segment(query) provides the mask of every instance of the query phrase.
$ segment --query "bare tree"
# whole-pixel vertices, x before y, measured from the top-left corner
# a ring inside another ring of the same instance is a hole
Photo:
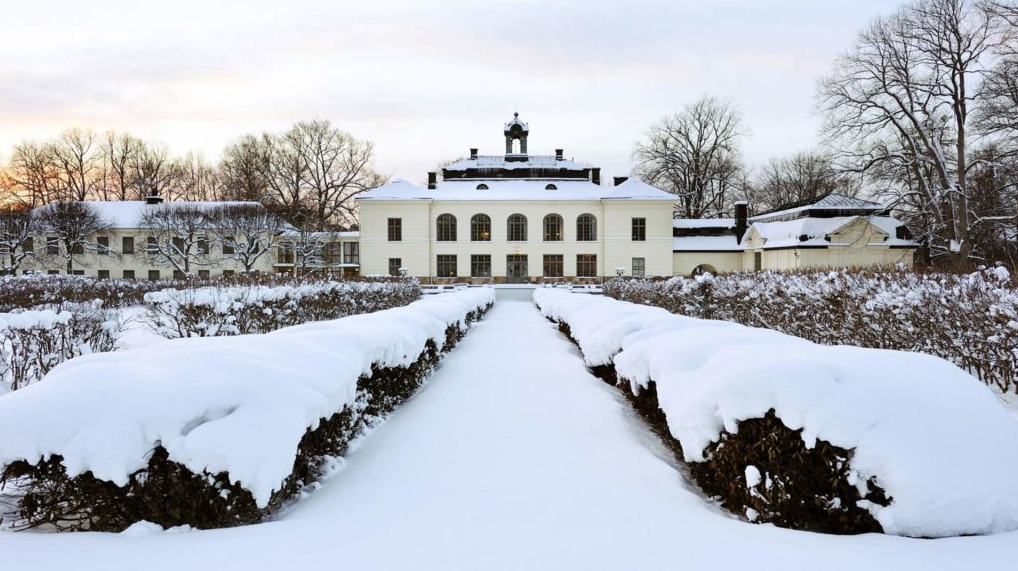
[[[24,141],[14,146],[6,172],[6,176],[13,191],[13,198],[34,208],[59,198],[60,185],[57,174],[57,166],[51,145],[28,141]]]
[[[251,201],[261,201],[266,199],[269,193],[269,188],[265,178],[267,173],[267,169],[265,164],[266,154],[263,149],[261,141],[253,135],[245,135],[225,148],[219,167],[223,195],[226,200]]]
[[[182,174],[178,164],[174,161],[168,147],[162,144],[144,144],[139,147],[131,159],[131,179],[137,188],[140,199],[147,196],[167,196],[170,190]]]
[[[179,175],[172,182],[167,191],[166,198],[170,200],[205,201],[210,200],[219,200],[221,193],[220,179],[217,172],[205,159],[200,152],[191,151],[183,158],[175,162],[174,167]]]
[[[87,129],[71,128],[61,134],[57,139],[50,143],[54,160],[57,167],[57,176],[61,189],[62,198],[66,200],[84,201],[98,196],[97,188],[99,181],[99,147],[97,143],[95,133]]]
[[[275,206],[270,206],[270,210],[287,221],[282,230],[278,247],[279,255],[279,262],[292,264],[294,273],[298,275],[305,275],[314,272],[324,264],[324,250],[327,242],[326,235],[316,227],[316,212],[312,209],[301,206],[284,211]]]
[[[75,265],[85,265],[85,253],[98,251],[99,247],[95,235],[111,228],[111,223],[104,219],[101,213],[94,207],[86,202],[70,201],[56,201],[37,209],[39,228],[47,237],[45,256],[59,258],[65,260],[67,273],[72,274]]]
[[[991,57],[1004,41],[1006,22],[982,1],[954,0],[922,0],[909,4],[890,17],[878,19],[862,33],[853,49],[839,60],[835,73],[820,82],[821,108],[827,118],[826,132],[830,141],[860,171],[886,183],[886,192],[897,206],[908,209],[913,220],[927,224],[922,233],[933,255],[948,254],[959,266],[967,260],[972,249],[969,228],[970,113],[979,96],[978,79],[989,70]]]
[[[34,216],[31,208],[21,204],[0,205],[0,274],[15,274],[21,267],[24,261],[35,256],[34,237],[38,231],[38,219]]]
[[[785,204],[814,199],[830,193],[836,193],[847,196],[856,196],[860,189],[859,177],[840,171],[829,156],[816,152],[802,152],[787,158],[772,158],[760,171],[746,190],[747,198],[754,209],[759,212],[776,208]]]
[[[165,203],[156,205],[147,206],[141,218],[139,225],[148,235],[144,253],[153,265],[169,266],[189,278],[195,268],[213,266],[215,262],[210,255],[209,233],[215,227],[211,207],[184,203]]]
[[[237,203],[218,207],[210,215],[221,245],[224,259],[232,259],[243,265],[245,272],[251,272],[258,260],[272,249],[274,240],[283,231],[283,223],[280,218],[258,203]]]
[[[735,189],[743,169],[738,142],[745,134],[740,113],[732,104],[713,97],[704,97],[675,115],[664,118],[648,130],[643,141],[637,143],[633,154],[636,165],[634,171],[647,182],[677,195],[680,201],[675,214],[680,217],[697,218],[717,216],[725,210],[729,194]]]
[[[145,146],[142,141],[128,134],[108,131],[99,142],[102,165],[103,181],[101,193],[102,200],[122,200],[139,199],[144,196],[137,188],[132,166],[135,162],[137,154],[143,151]]]

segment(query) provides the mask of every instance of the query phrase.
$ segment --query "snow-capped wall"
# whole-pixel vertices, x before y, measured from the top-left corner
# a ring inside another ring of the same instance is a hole
[[[673,315],[664,310],[596,296],[576,295],[552,289],[538,289],[533,296],[545,316],[568,324],[589,365],[614,364],[618,377],[643,388],[653,381],[671,434],[680,442],[687,462],[703,461],[702,451],[725,431],[737,432],[739,421],[763,417],[771,408],[788,428],[799,430],[807,447],[819,439],[854,452],[849,464],[861,486],[872,476],[892,500],[890,506],[860,505],[871,512],[887,533],[926,537],[995,533],[1018,529],[1018,486],[1013,485],[1018,469],[1018,423],[986,386],[945,360],[924,354],[840,346],[824,346],[769,330]]]
[[[354,402],[359,377],[371,374],[372,368],[409,366],[432,340],[441,350],[450,324],[463,326],[468,315],[489,305],[494,299],[492,289],[472,289],[424,298],[404,307],[292,327],[261,335],[181,339],[133,350],[84,356],[61,364],[40,382],[0,398],[0,467],[21,459],[33,463],[53,455],[60,455],[70,477],[91,471],[95,477],[124,486],[132,473],[144,467],[152,450],[161,444],[170,458],[197,474],[228,472],[231,480],[249,490],[260,508],[266,506],[273,493],[292,472],[297,447],[305,431]]]

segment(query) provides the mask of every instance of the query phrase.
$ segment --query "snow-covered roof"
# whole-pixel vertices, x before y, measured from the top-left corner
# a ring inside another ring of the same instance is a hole
[[[582,170],[590,168],[578,162],[567,160],[560,160],[550,155],[528,155],[525,160],[509,160],[503,155],[480,155],[475,158],[463,159],[442,168],[448,171],[465,171],[471,169],[500,169],[509,170],[532,169],[553,169]]]
[[[831,193],[812,201],[792,204],[772,211],[763,213],[749,219],[753,221],[765,221],[783,218],[809,211],[838,210],[858,211],[857,214],[874,213],[885,211],[886,207],[878,203],[862,199]]]
[[[735,219],[725,218],[723,219],[677,219],[673,220],[673,227],[677,229],[731,229],[735,228],[736,223]]]
[[[631,179],[615,187],[600,186],[584,180],[564,180],[550,182],[546,180],[451,180],[438,183],[434,190],[419,186],[402,179],[398,179],[385,185],[358,195],[357,200],[440,200],[463,201],[564,201],[625,200],[674,201],[674,196],[636,179]],[[549,184],[555,185],[556,189],[546,189]]]
[[[162,209],[186,206],[190,207],[213,208],[228,206],[251,206],[260,207],[261,203],[253,202],[227,201],[190,201],[168,202],[152,205],[148,204],[144,201],[84,201],[83,203],[98,211],[104,220],[109,223],[115,228],[138,228],[143,214],[151,209]]]
[[[883,216],[845,216],[826,218],[800,218],[792,220],[771,222],[754,222],[751,227],[765,240],[764,249],[788,247],[809,247],[837,245],[827,241],[827,237],[859,219],[869,222],[888,235],[888,240],[872,245],[897,246],[916,246],[915,242],[897,238],[897,228],[903,226],[903,223],[891,217]]]
[[[684,251],[697,252],[741,252],[744,248],[736,239],[734,234],[719,236],[686,236],[673,238],[673,252],[680,252]]]

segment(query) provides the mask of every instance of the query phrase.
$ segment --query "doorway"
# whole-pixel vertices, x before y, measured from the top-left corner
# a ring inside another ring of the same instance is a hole
[[[509,254],[507,258],[506,283],[528,283],[528,262],[527,255],[513,254]]]

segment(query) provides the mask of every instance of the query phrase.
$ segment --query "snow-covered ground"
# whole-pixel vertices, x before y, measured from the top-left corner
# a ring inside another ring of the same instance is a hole
[[[327,569],[504,570],[789,569],[858,570],[1010,569],[1018,548],[1018,533],[934,540],[921,540],[879,535],[836,537],[748,524],[729,517],[703,500],[686,482],[661,446],[614,390],[590,375],[577,352],[529,302],[501,301],[451,353],[421,393],[361,442],[348,456],[343,469],[324,481],[322,487],[269,523],[234,529],[129,535],[0,533],[0,560],[9,568],[100,570],[239,569]]]

